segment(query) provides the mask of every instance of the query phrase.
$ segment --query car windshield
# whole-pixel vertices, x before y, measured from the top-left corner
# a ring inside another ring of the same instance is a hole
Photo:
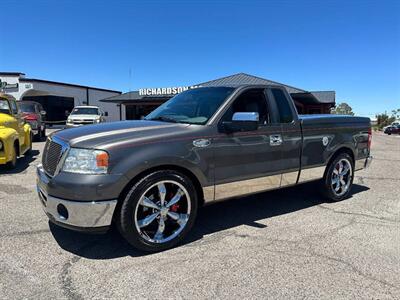
[[[195,124],[199,124],[204,125],[210,119],[225,100],[234,90],[234,88],[222,87],[210,87],[206,88],[199,88],[186,91],[175,96],[146,116],[145,120],[158,120],[168,122]]]
[[[80,107],[78,108],[74,108],[72,112],[71,111],[71,115],[80,115],[84,114],[91,115],[98,115],[99,113],[98,108],[84,107]]]
[[[0,99],[0,113],[10,114],[10,109],[8,101],[4,99]]]
[[[19,107],[22,112],[29,113],[34,113],[35,111],[35,105],[31,103],[24,103],[20,102],[19,105]]]

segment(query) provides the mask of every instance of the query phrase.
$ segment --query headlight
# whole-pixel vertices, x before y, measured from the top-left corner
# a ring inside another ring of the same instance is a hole
[[[100,123],[100,117],[99,119],[95,119],[95,122],[93,123]]]
[[[67,119],[67,123],[72,123],[72,119]]]
[[[108,167],[109,157],[107,152],[100,150],[93,150],[85,149],[71,148],[68,153],[63,165],[62,171],[74,173],[89,174],[106,174]]]

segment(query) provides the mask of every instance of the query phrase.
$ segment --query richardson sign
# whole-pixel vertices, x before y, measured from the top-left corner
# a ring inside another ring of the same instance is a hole
[[[142,96],[158,96],[167,95],[165,96],[171,95],[175,95],[184,91],[200,87],[201,86],[182,86],[181,87],[177,87],[157,88],[145,88],[139,89],[139,95]]]

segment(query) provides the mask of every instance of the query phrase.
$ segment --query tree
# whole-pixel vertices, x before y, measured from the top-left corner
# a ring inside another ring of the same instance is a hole
[[[400,108],[398,109],[392,110],[392,116],[395,120],[399,120],[400,118]]]
[[[379,129],[382,129],[384,127],[389,125],[395,121],[397,119],[393,116],[390,117],[386,112],[384,113],[378,114],[375,116],[377,120],[377,125]]]
[[[334,114],[351,115],[353,116],[354,114],[350,105],[344,102],[339,104],[334,108],[332,109],[331,113]]]

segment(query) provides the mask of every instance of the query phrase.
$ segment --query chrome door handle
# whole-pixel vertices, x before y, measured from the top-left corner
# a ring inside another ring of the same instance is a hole
[[[270,135],[270,145],[273,146],[277,146],[282,144],[282,136],[279,134],[275,134],[277,135]]]

